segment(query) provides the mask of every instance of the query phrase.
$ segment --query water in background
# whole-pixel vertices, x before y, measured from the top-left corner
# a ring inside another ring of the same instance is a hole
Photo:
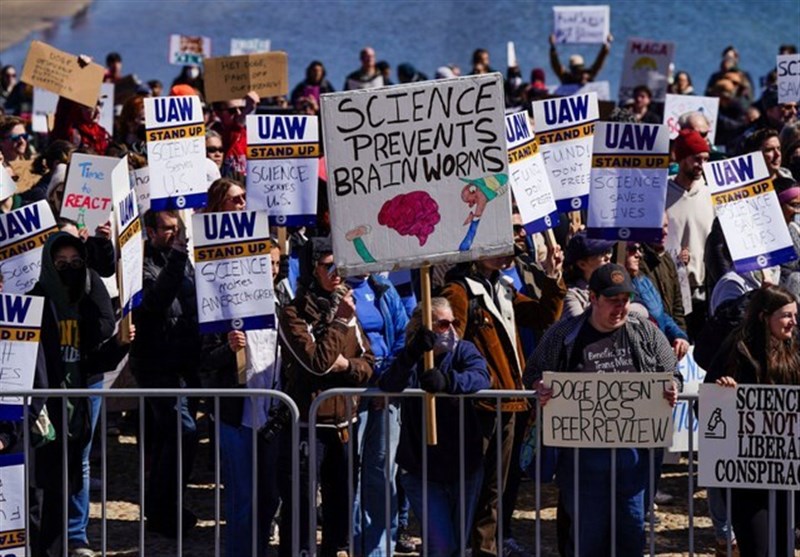
[[[548,57],[548,36],[552,27],[552,5],[607,4],[611,5],[611,30],[616,40],[599,79],[610,81],[613,98],[619,85],[624,45],[628,36],[676,42],[676,69],[689,71],[698,92],[702,93],[709,75],[718,68],[722,50],[731,43],[739,50],[742,66],[756,81],[774,67],[779,44],[800,44],[800,0],[630,0],[584,1],[580,0],[476,1],[432,0],[422,2],[393,0],[312,1],[178,0],[96,0],[84,16],[65,22],[45,33],[34,33],[29,39],[43,40],[67,52],[89,54],[102,64],[109,50],[122,53],[125,73],[136,73],[142,80],[159,79],[168,87],[181,68],[167,64],[169,35],[173,33],[210,36],[213,56],[229,54],[230,38],[271,38],[272,50],[283,50],[289,54],[291,87],[302,79],[307,64],[316,58],[324,63],[334,88],[341,89],[345,76],[359,66],[358,51],[367,44],[375,48],[378,60],[387,60],[395,71],[399,63],[408,62],[432,78],[438,66],[453,62],[469,73],[472,50],[479,47],[490,50],[492,68],[506,72],[506,41],[515,41],[518,60],[527,82],[532,67],[546,68],[548,84],[555,84]],[[589,65],[594,59],[600,45],[558,45],[563,64],[572,53],[582,54]],[[23,65],[29,40],[0,53],[2,64]]]

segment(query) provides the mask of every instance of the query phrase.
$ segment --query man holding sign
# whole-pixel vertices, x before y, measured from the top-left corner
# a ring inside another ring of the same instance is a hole
[[[546,385],[542,378],[545,371],[558,370],[562,372],[627,372],[631,373],[661,371],[672,372],[675,379],[662,393],[671,407],[675,405],[681,377],[677,370],[677,361],[667,339],[653,324],[629,312],[630,302],[634,287],[628,274],[622,266],[609,263],[597,269],[590,278],[590,309],[582,315],[563,321],[549,329],[528,362],[524,377],[524,383],[538,391],[540,404],[544,407],[554,395],[552,378]],[[579,454],[570,449],[562,449],[559,453],[556,476],[560,492],[559,497],[559,524],[569,528],[569,538],[561,540],[570,556],[577,554],[580,548],[597,548],[598,552],[591,555],[611,555],[612,535],[616,536],[616,556],[641,556],[644,542],[644,491],[647,484],[650,455],[649,451],[629,446],[616,452],[616,533],[611,532],[611,517],[609,513],[611,494],[610,455],[608,449],[582,449]],[[598,400],[594,408],[607,408],[607,400]],[[663,446],[669,446],[670,436],[664,435]],[[579,507],[575,506],[575,490],[580,498]],[[575,519],[579,509],[581,516],[593,519]],[[566,441],[563,446],[577,446]],[[579,475],[575,474],[576,465],[580,468]],[[609,446],[624,446],[618,442]],[[587,446],[604,446],[600,443]]]

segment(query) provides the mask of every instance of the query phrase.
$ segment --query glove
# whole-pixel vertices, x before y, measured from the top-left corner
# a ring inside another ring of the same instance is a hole
[[[416,361],[422,358],[423,354],[434,347],[436,339],[436,334],[422,325],[417,331],[407,345],[406,352],[409,357],[412,361]]]
[[[420,378],[421,387],[427,392],[432,393],[438,393],[447,392],[449,384],[448,378],[437,368],[433,368],[424,372]]]

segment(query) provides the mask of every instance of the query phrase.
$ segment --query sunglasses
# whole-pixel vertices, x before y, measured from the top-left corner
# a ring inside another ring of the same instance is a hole
[[[227,113],[232,114],[242,113],[244,108],[240,107],[229,107],[224,109]]]
[[[318,261],[317,266],[324,268],[326,271],[330,273],[335,264],[334,262],[330,262],[326,263],[319,262]]]
[[[207,147],[206,149],[206,153],[208,154],[219,153],[223,153],[224,151],[223,147]]]
[[[432,324],[436,329],[443,330],[448,329],[452,326],[453,327],[457,327],[460,325],[460,321],[457,319],[450,320],[446,319],[439,319]]]
[[[7,138],[9,141],[14,142],[21,140],[27,140],[29,136],[26,132],[21,134],[9,135]]]
[[[59,271],[63,271],[69,269],[77,270],[83,268],[85,264],[83,259],[77,258],[68,261],[66,260],[59,260],[54,262],[55,269]]]
[[[627,247],[627,252],[630,253],[641,253],[641,246],[638,244],[629,244]]]

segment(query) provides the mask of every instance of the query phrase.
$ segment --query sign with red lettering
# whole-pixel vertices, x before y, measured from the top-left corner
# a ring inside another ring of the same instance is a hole
[[[127,157],[123,159],[76,153],[71,158],[60,216],[75,221],[79,229],[87,227],[92,235],[96,227],[109,221],[112,209],[112,184],[116,181],[122,181],[127,187],[128,181]]]

